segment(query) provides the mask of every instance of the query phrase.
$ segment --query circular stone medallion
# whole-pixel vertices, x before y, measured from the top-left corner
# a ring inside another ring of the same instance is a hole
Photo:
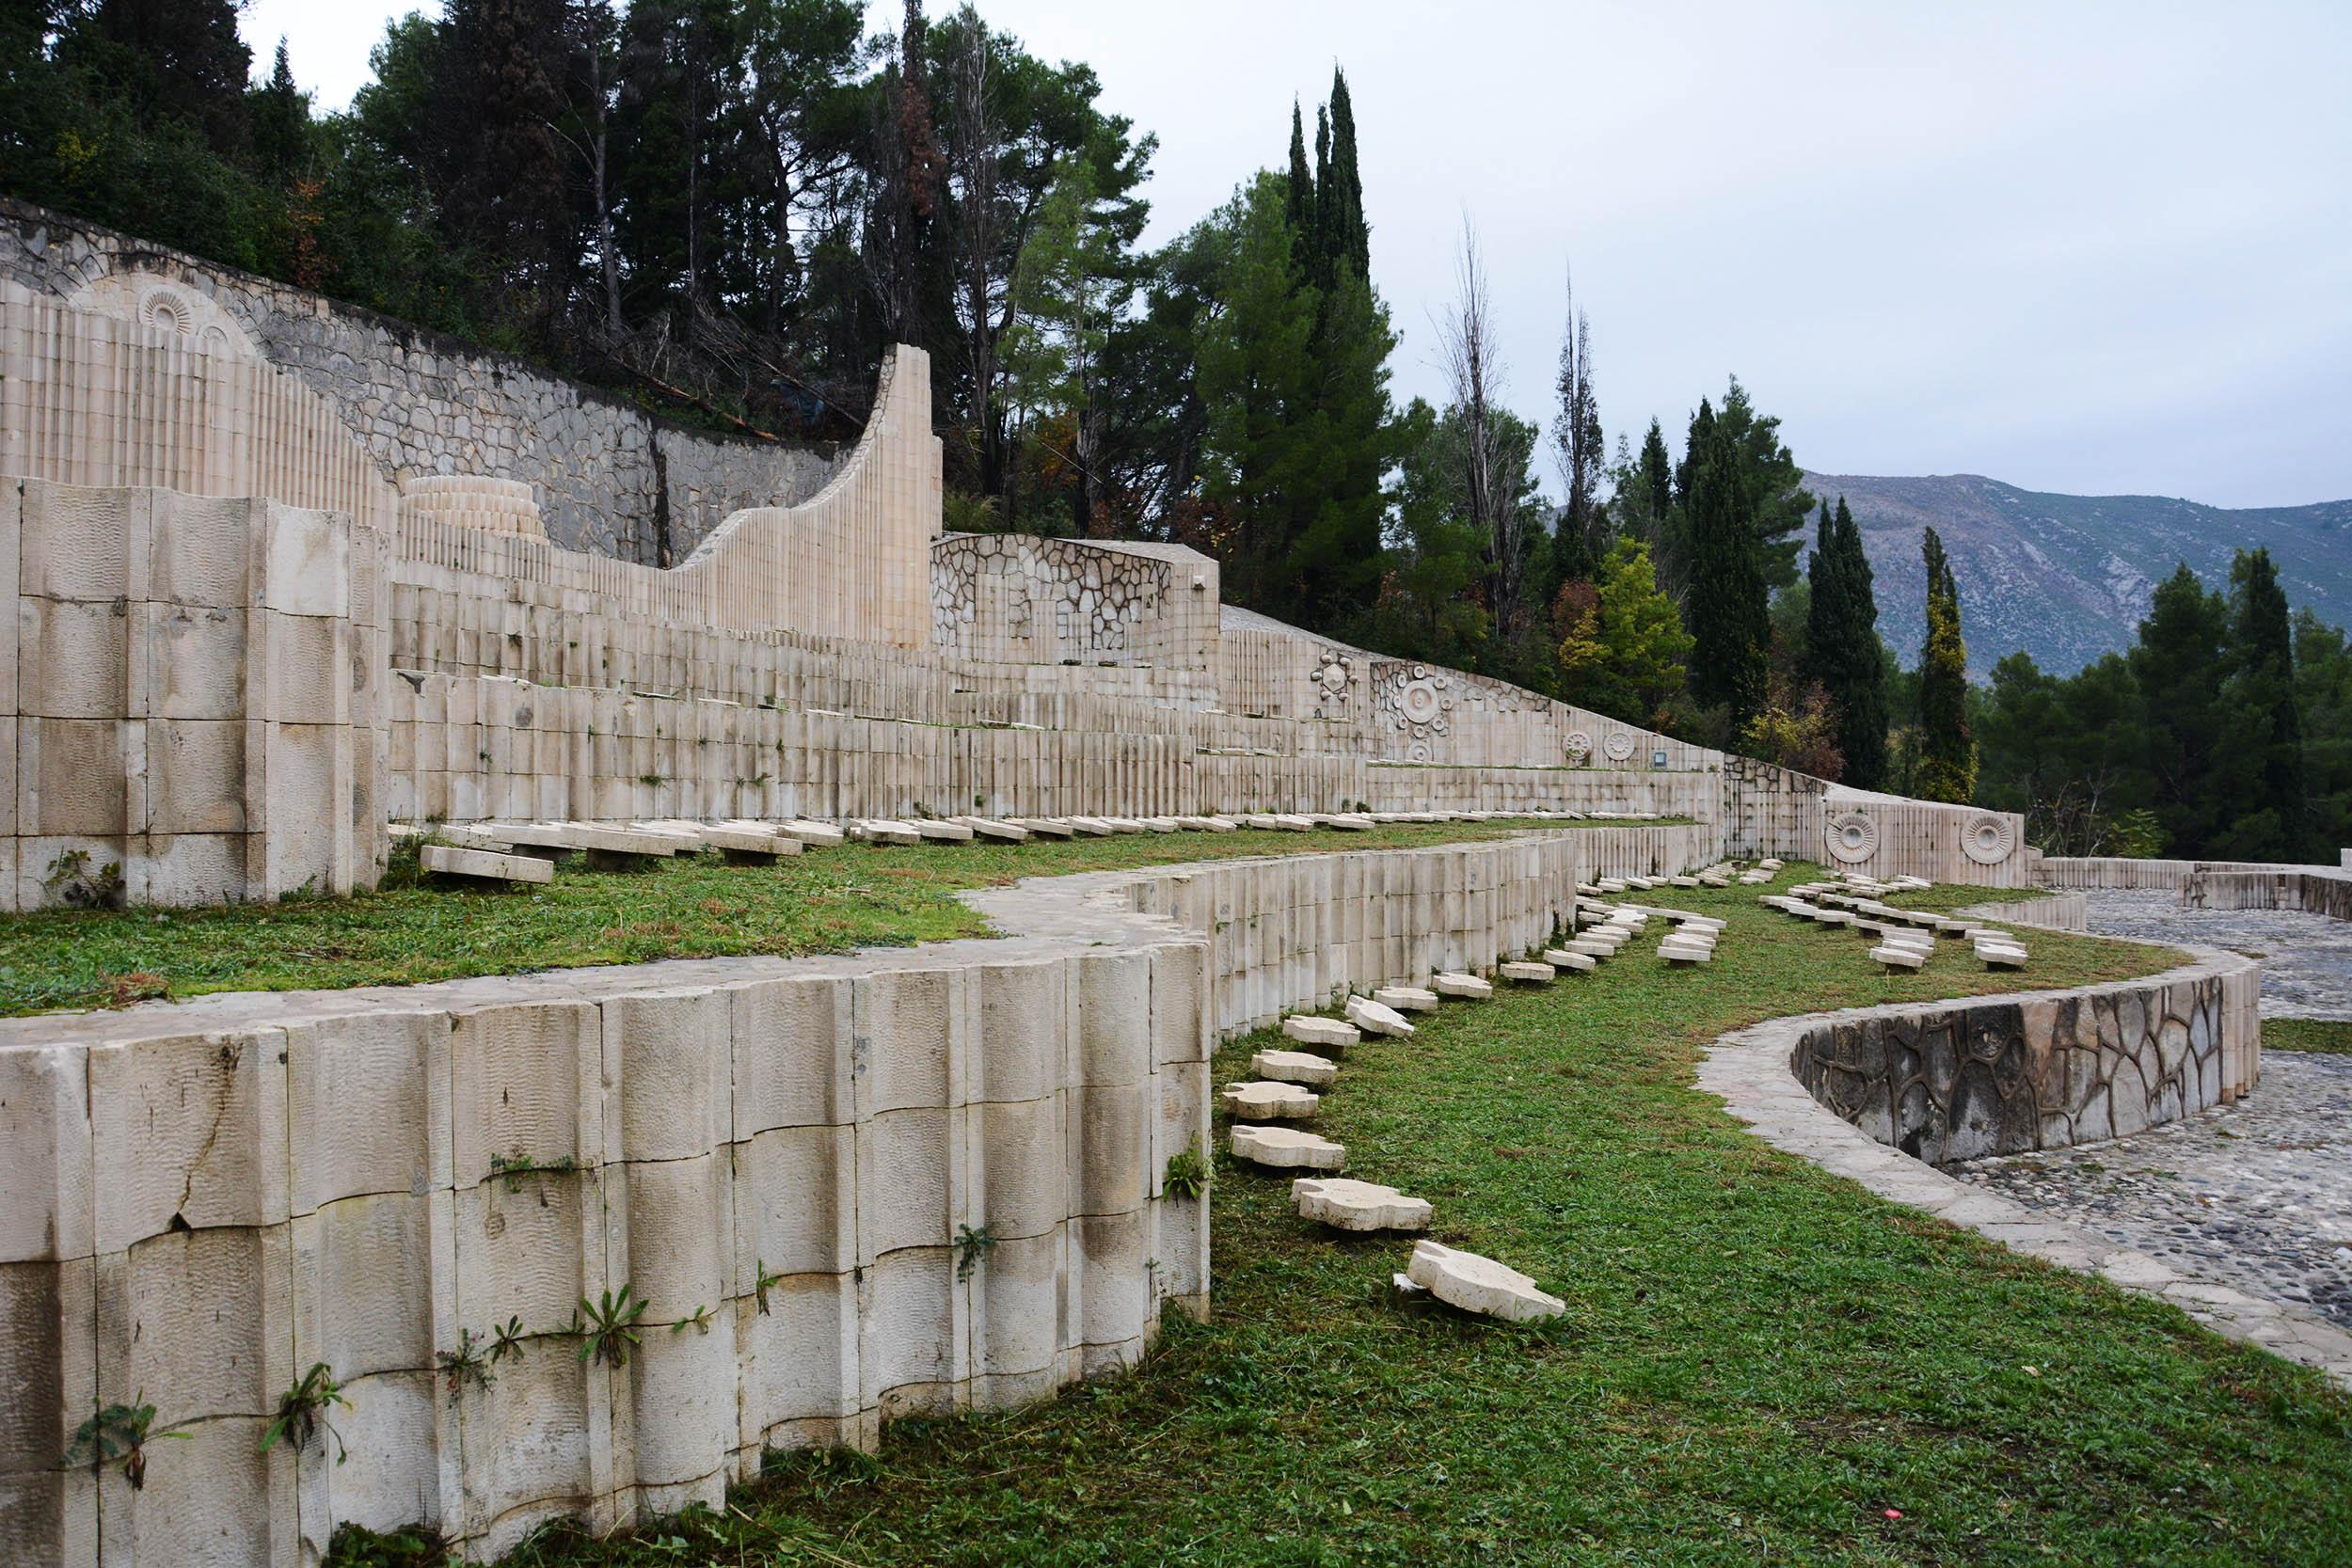
[[[1440,701],[1434,686],[1424,679],[1418,679],[1407,684],[1400,694],[1401,706],[1406,719],[1413,723],[1426,723],[1437,716],[1439,710]]]
[[[1845,863],[1858,863],[1870,860],[1879,847],[1879,830],[1873,819],[1860,810],[1851,810],[1831,819],[1827,825],[1827,847],[1832,857]]]
[[[1581,730],[1571,730],[1564,738],[1564,753],[1571,766],[1581,766],[1588,761],[1592,753],[1593,744],[1590,735]]]
[[[2013,826],[2008,818],[1992,813],[1980,813],[1969,819],[1962,830],[1962,848],[1969,859],[1979,864],[1992,865],[2000,863],[2009,858],[2016,845]]]
[[[1627,731],[1614,731],[1608,736],[1604,743],[1604,750],[1606,756],[1614,761],[1624,761],[1633,754],[1636,745],[1633,736]]]

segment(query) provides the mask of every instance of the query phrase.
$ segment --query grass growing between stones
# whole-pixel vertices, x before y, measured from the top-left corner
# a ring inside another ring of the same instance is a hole
[[[1833,1006],[2057,987],[2157,972],[2180,960],[2170,952],[2033,931],[2027,974],[1988,975],[1951,942],[1917,975],[1881,976],[1858,937],[1787,921],[1740,890],[1652,895],[1731,920],[1711,967],[1669,973],[1646,937],[1590,976],[1443,1011],[1409,1040],[1368,1042],[1349,1054],[1317,1127],[1349,1146],[1352,1173],[1435,1201],[1437,1237],[1518,1266],[1570,1304],[1564,1319],[1521,1328],[1397,1307],[1388,1286],[1410,1241],[1336,1238],[1295,1217],[1284,1178],[1216,1160],[1213,1323],[1173,1323],[1141,1372],[1003,1416],[895,1424],[881,1454],[783,1454],[722,1513],[691,1515],[613,1543],[553,1537],[516,1553],[513,1564],[644,1568],[654,1563],[1416,1564],[1433,1562],[1725,1564],[2335,1564],[2352,1538],[2352,1402],[2312,1374],[2208,1335],[2174,1310],[2019,1258],[1763,1146],[1688,1085],[1702,1046],[1728,1028]],[[1262,1035],[1220,1049],[1214,1082],[1242,1076]],[[1922,902],[1964,905],[1982,893],[1940,889]]]
[[[2271,1049],[2328,1053],[2352,1054],[2352,1021],[2323,1020],[2301,1018],[2265,1018],[2262,1026],[2263,1046],[2266,1051]]]
[[[238,990],[332,989],[681,958],[829,953],[989,934],[986,923],[954,897],[955,891],[1037,876],[1256,855],[1422,846],[1503,837],[1537,824],[1519,821],[1385,827],[1363,832],[1135,834],[1009,845],[981,842],[881,848],[856,844],[809,851],[770,866],[728,864],[712,856],[679,857],[637,873],[591,873],[573,856],[550,884],[520,890],[471,885],[396,886],[360,895],[197,910],[62,911],[0,917],[0,1017]]]

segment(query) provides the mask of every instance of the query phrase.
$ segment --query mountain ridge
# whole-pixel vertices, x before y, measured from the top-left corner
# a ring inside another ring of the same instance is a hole
[[[2085,496],[2029,491],[1983,475],[1872,476],[1806,472],[1803,483],[1820,500],[1845,498],[1855,517],[1873,570],[1881,632],[1910,666],[1924,631],[1924,570],[1920,551],[1925,528],[1934,525],[1951,556],[1959,583],[1972,678],[1983,679],[2004,655],[2023,648],[2045,670],[2063,675],[2132,644],[2155,586],[2184,560],[2210,586],[2225,589],[2233,550],[2268,546],[2293,608],[2308,608],[2333,625],[2352,625],[2352,499],[2289,507],[2227,509],[2171,497]]]

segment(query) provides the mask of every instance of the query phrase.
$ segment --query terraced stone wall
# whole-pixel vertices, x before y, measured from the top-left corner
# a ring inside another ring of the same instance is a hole
[[[2259,1073],[2259,963],[2240,956],[2217,954],[2160,980],[2129,982],[2042,995],[1837,1015],[1809,1027],[1795,1042],[1790,1069],[1814,1099],[1875,1139],[1935,1164],[2121,1137],[2235,1098],[2252,1088]]]
[[[883,1418],[1015,1404],[1136,1361],[1165,1309],[1206,1310],[1206,1205],[1163,1195],[1166,1162],[1206,1132],[1205,942],[1130,919],[1076,941],[975,942],[841,959],[688,962],[369,991],[207,997],[181,1006],[0,1026],[0,1566],[317,1563],[336,1525],[428,1525],[488,1558],[555,1514],[581,1514],[598,1528],[721,1497],[771,1446],[874,1443]],[[142,1490],[114,1467],[60,1469],[74,1429],[98,1405],[137,1398],[188,1438],[153,1444]],[[324,1363],[350,1402],[326,1413],[341,1442],[261,1448],[282,1392]],[[644,1306],[623,1363],[575,1331],[577,1307],[622,1293]],[[508,1324],[520,1327],[514,1354],[492,1350]]]

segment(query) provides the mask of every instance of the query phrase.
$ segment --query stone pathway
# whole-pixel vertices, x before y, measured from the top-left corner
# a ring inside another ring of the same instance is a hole
[[[2294,1238],[2275,1244],[2250,1228],[2226,1240],[2206,1212],[2177,1221],[2185,1235],[2173,1233],[2137,1201],[2117,1206],[2148,1233],[2114,1233],[2087,1216],[2075,1219],[2056,1189],[2059,1157],[2086,1182],[2106,1173],[2084,1168],[2156,1133],[2042,1159],[2041,1177],[2053,1192],[2013,1194],[1995,1187],[1993,1172],[1931,1166],[1875,1141],[1814,1101],[1789,1069],[1797,1037],[1815,1024],[1915,1011],[1896,1006],[1772,1021],[1724,1036],[1708,1048],[1696,1073],[1696,1087],[1724,1099],[1728,1111],[1762,1139],[1889,1199],[1943,1218],[2058,1266],[2097,1273],[2120,1287],[2169,1300],[2217,1331],[2319,1370],[2352,1389],[2352,1325],[2328,1310],[2344,1307],[2344,1295],[2332,1290],[2352,1269],[2324,1240],[2352,1240],[2332,1229],[2347,1213],[2344,1159],[2352,1148],[2352,1072],[2326,1077],[2343,1057],[2295,1056],[2275,1082],[2268,1074],[2288,1053],[2265,1056],[2264,1085],[2236,1108],[2179,1126],[2175,1139],[2198,1136],[2208,1123],[2224,1156],[2204,1163],[2217,1171],[2249,1171],[2246,1180],[2291,1195],[2272,1200],[2273,1234]],[[2230,960],[2209,950],[2162,980],[2190,979]],[[2332,1148],[2294,1148],[2306,1132],[2331,1128]],[[2151,1159],[2131,1193],[2162,1183],[2153,1170],[2176,1168]],[[2268,1095],[2276,1121],[2249,1123]],[[2185,1186],[2191,1202],[2211,1178],[2201,1174]],[[2334,1217],[2322,1224],[2309,1216],[2322,1207]],[[2325,1265],[2306,1273],[2297,1257]],[[2280,1278],[2306,1296],[2290,1297]],[[2241,1213],[2223,1222],[2250,1225]],[[2312,1091],[2302,1080],[2332,1086]],[[2270,1094],[2283,1085],[2304,1092]]]
[[[2352,923],[2295,911],[2181,911],[2171,892],[2093,891],[2085,895],[2090,933],[2140,940],[2217,947],[2256,955],[2264,963],[2264,1015],[2352,1019]]]
[[[2265,1054],[2260,1084],[2248,1099],[2110,1143],[1993,1159],[1950,1167],[1963,1181],[2155,1257],[2184,1275],[2221,1281],[2252,1294],[2298,1307],[2352,1329],[2352,1057],[2273,1051]],[[2087,895],[2089,927],[2095,934],[2219,947],[2258,956],[2264,964],[2264,1015],[2352,1019],[2352,924],[2294,911],[2179,910],[2173,893],[2098,891]]]
[[[1978,1161],[1949,1168],[1961,1180],[2153,1256],[2183,1274],[2218,1280],[2257,1295],[2300,1306],[2352,1330],[2352,1056],[2280,1052],[2265,1053],[2260,1085],[2246,1100],[2109,1143]]]

